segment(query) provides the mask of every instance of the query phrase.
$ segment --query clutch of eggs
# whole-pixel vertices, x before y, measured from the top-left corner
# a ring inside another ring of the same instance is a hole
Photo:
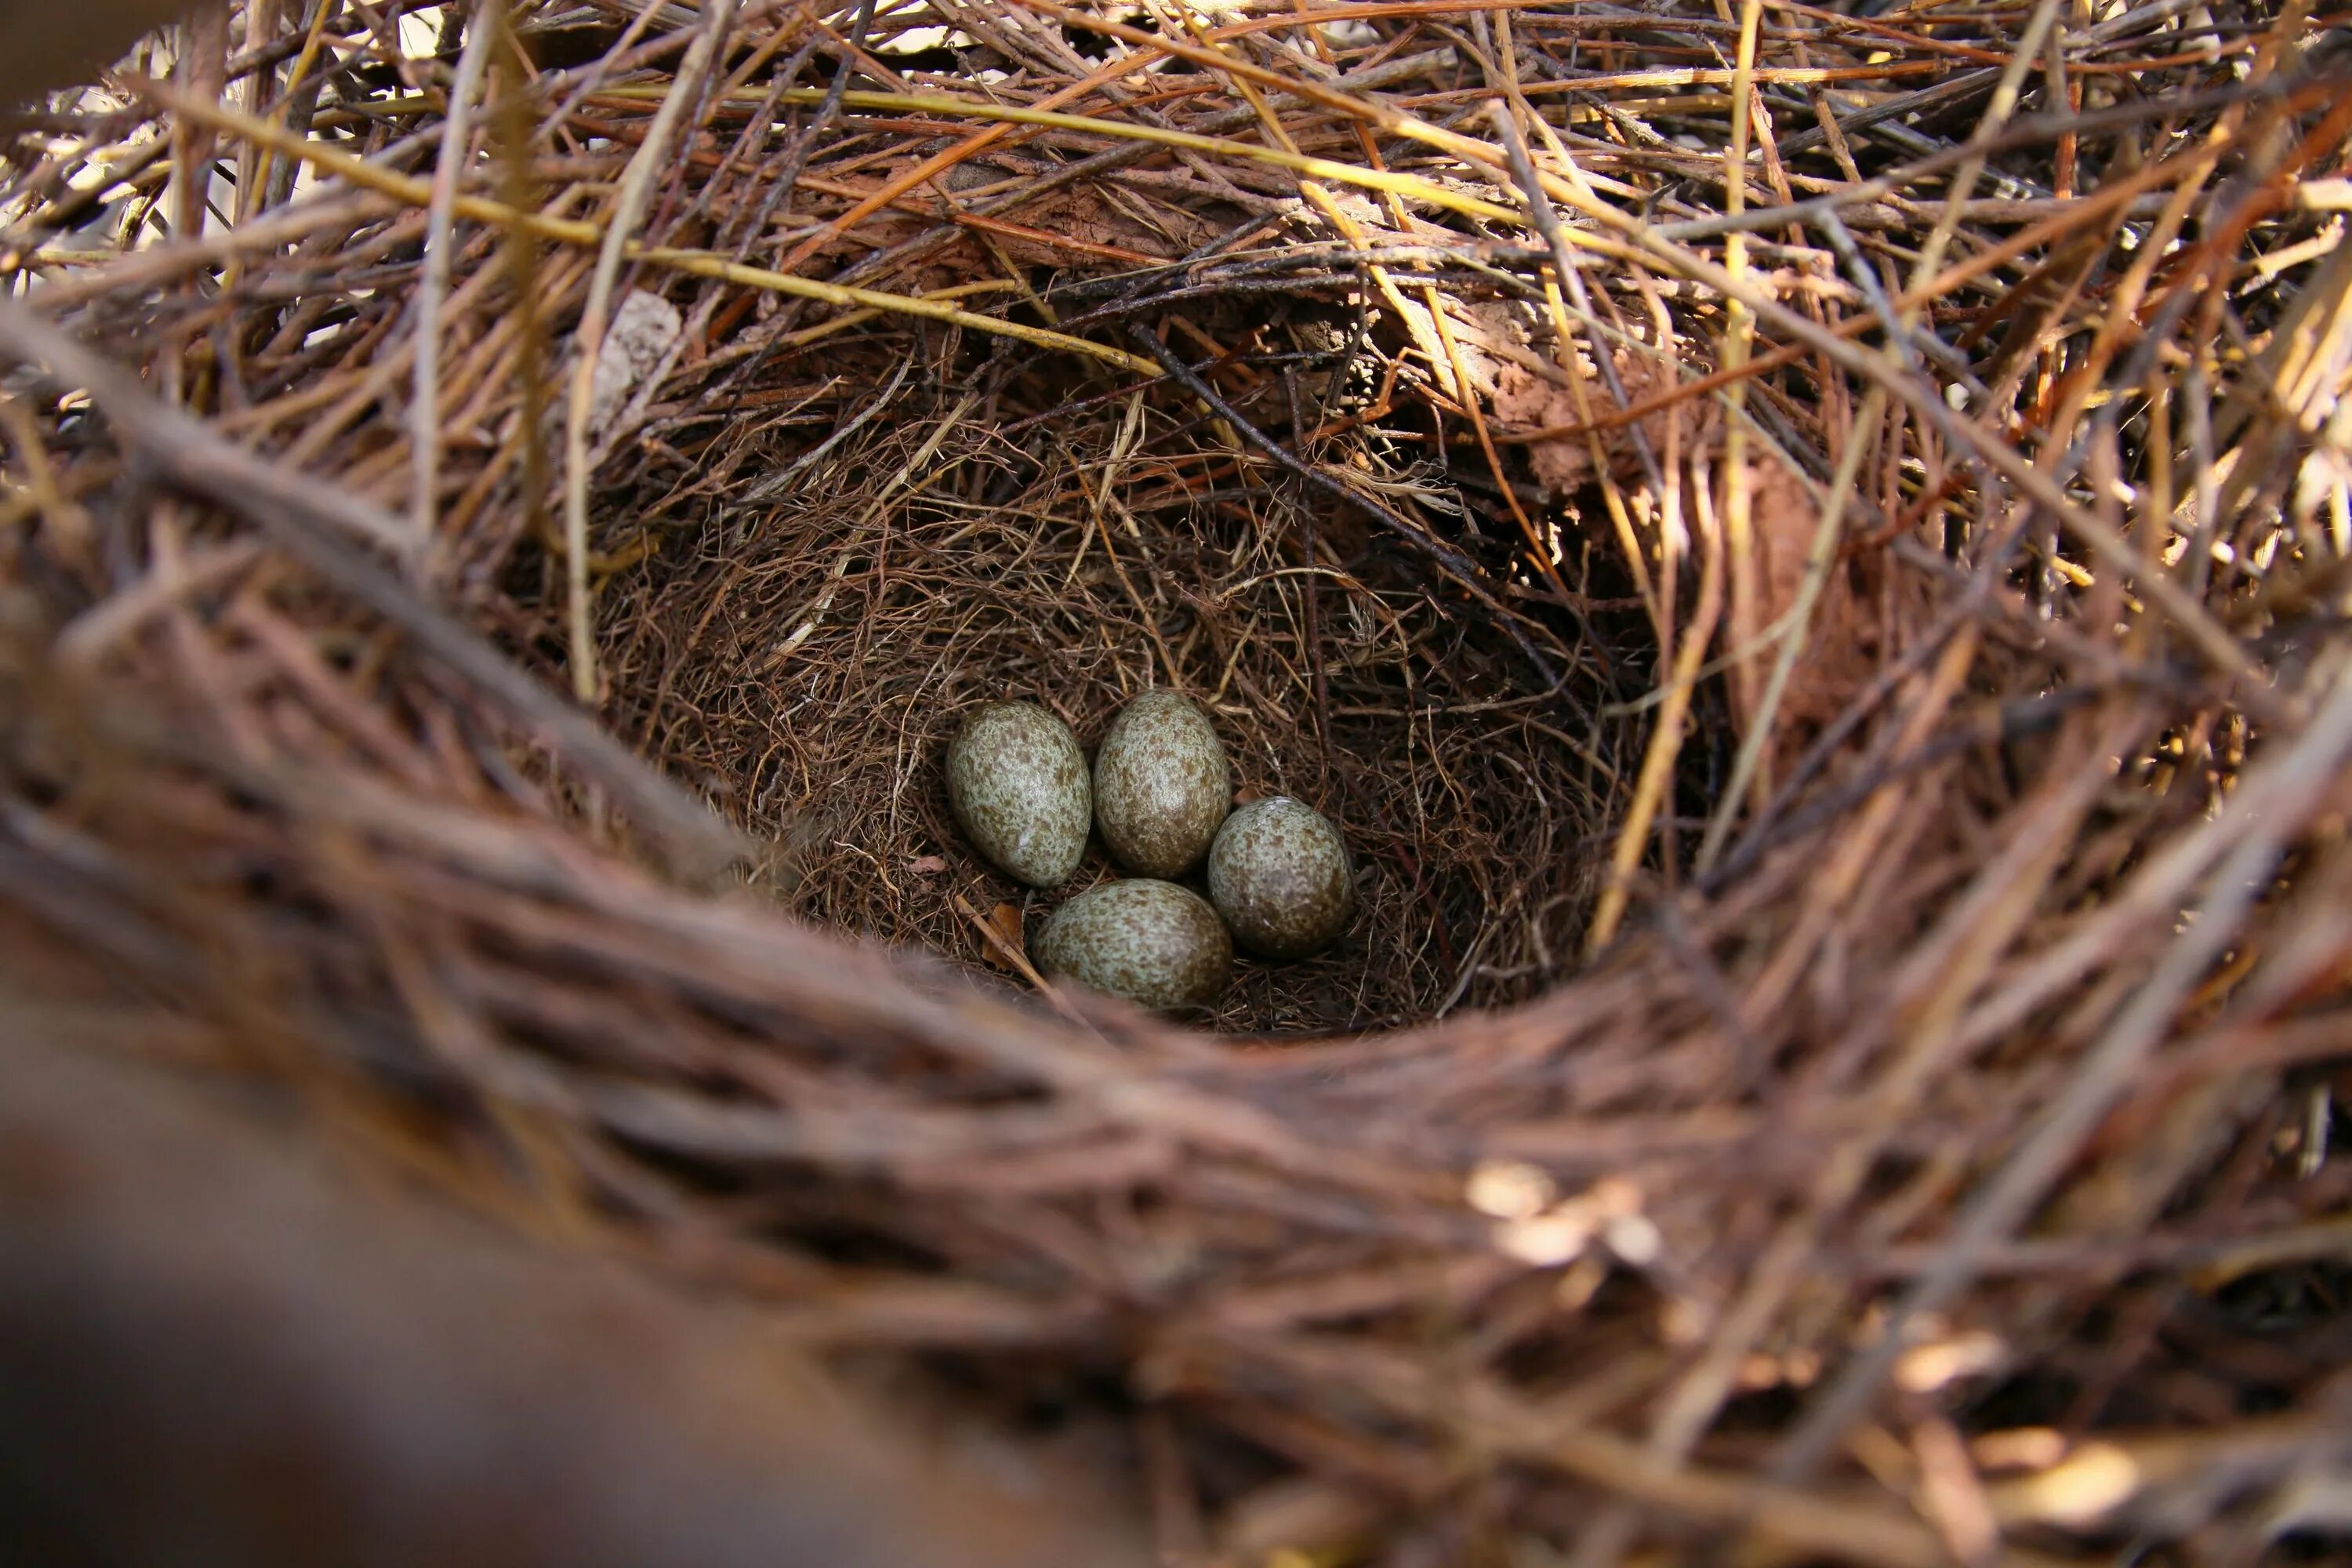
[[[1079,984],[1160,1010],[1211,1005],[1229,981],[1235,942],[1264,958],[1296,958],[1318,951],[1346,928],[1354,904],[1351,868],[1339,833],[1319,811],[1280,795],[1231,810],[1232,773],[1221,742],[1202,709],[1179,693],[1153,689],[1128,702],[1108,730],[1090,770],[1067,725],[1039,705],[1016,701],[990,703],[970,714],[950,748],[946,765],[950,805],[971,842],[1002,870],[1037,888],[1066,882],[1081,861],[1090,821],[1115,860],[1136,876],[1094,888],[1066,901],[1046,922],[1034,949],[1043,970]],[[1199,867],[1205,858],[1209,900],[1171,880]]]

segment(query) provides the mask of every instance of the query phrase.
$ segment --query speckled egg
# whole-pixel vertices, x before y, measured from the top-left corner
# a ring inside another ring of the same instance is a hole
[[[1207,879],[1213,904],[1241,945],[1270,958],[1297,958],[1320,949],[1344,931],[1353,909],[1353,884],[1348,854],[1337,828],[1318,810],[1288,796],[1275,796],[1249,803],[1230,815],[1217,834],[1208,858]]]
[[[1085,849],[1093,797],[1084,754],[1066,723],[1041,707],[1010,700],[983,706],[970,715],[948,750],[947,780],[954,816],[973,845],[994,864],[1020,880],[1043,889],[1056,886],[1072,876]]]
[[[1221,994],[1230,977],[1233,952],[1230,936],[1213,908],[1194,892],[1167,881],[1134,878],[1103,884],[1076,896],[1055,911],[1039,936],[1034,953],[1043,971],[1156,1010],[1210,1004]]]
[[[1178,877],[1198,864],[1231,807],[1231,777],[1223,749],[1206,716],[1189,698],[1158,689],[1139,695],[1118,713],[1098,749],[1094,768],[1095,819],[1107,848],[1123,867],[1147,877]]]

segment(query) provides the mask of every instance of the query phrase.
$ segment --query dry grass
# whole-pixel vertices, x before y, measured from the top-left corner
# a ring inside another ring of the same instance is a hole
[[[919,1350],[1012,1418],[1050,1410],[1125,1461],[1171,1561],[1575,1562],[1729,1549],[1737,1561],[2099,1561],[2135,1541],[2185,1563],[2241,1563],[2319,1517],[2343,1470],[2347,1167],[2325,1148],[2347,1025],[2352,255],[2339,246],[2352,100],[2340,18],[2304,5],[1926,6],[1867,17],[1780,2],[1711,12],[1445,4],[1138,10],[525,5],[471,63],[440,6],[241,6],[215,56],[147,57],[13,123],[5,209],[11,382],[0,902],[11,979],[88,1034],[287,1077],[519,1222],[758,1302],[782,1330],[840,1349]],[[1366,915],[1333,956],[1248,973],[1210,1033],[1011,994],[974,923],[1011,892],[958,845],[939,799],[938,749],[963,704],[1010,691],[1052,705],[1087,739],[1143,684],[1181,684],[1211,702],[1245,784],[1324,804],[1367,868]],[[657,776],[553,696],[569,679]],[[583,316],[625,324],[583,358]]]

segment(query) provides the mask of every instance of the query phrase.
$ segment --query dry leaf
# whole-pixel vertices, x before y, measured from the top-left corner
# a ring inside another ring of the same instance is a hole
[[[1504,430],[1521,432],[1579,423],[1578,406],[1572,391],[1517,364],[1506,364],[1498,374],[1494,405],[1496,422]],[[1549,495],[1564,495],[1584,485],[1593,475],[1588,439],[1580,436],[1531,441],[1525,447],[1532,471]],[[1712,446],[1719,435],[1720,415],[1711,398],[1697,397],[1644,416],[1637,423],[1655,453],[1665,451],[1672,426],[1679,421],[1678,443],[1683,450]],[[1628,402],[1635,405],[1658,393],[1666,379],[1648,356],[1620,348],[1612,359]],[[1625,426],[1603,431],[1601,440],[1615,478],[1629,483],[1640,474],[1639,453]],[[1596,416],[1605,415],[1616,405],[1589,360],[1579,353],[1579,371],[1584,377],[1587,404]]]
[[[1834,562],[1811,613],[1803,645],[1773,719],[1775,758],[1785,759],[1843,710],[1885,658],[1874,590],[1856,578],[1866,574],[1864,561]],[[1811,488],[1769,454],[1753,462],[1750,471],[1753,605],[1743,626],[1726,620],[1720,647],[1744,647],[1793,609],[1806,580],[1821,512]],[[1578,408],[1570,389],[1511,364],[1499,375],[1494,410],[1500,427],[1521,432],[1578,423]],[[1722,418],[1712,399],[1696,398],[1645,416],[1637,423],[1655,453],[1704,451],[1719,457]],[[1549,495],[1563,496],[1593,479],[1588,438],[1579,436],[1527,442],[1528,462]],[[1781,644],[1777,640],[1749,654],[1728,677],[1729,694],[1743,728],[1754,722]],[[1601,434],[1602,451],[1639,518],[1649,497],[1630,431],[1621,426]],[[1645,355],[1619,348],[1613,359],[1626,397],[1637,405],[1664,385],[1664,372]],[[1580,352],[1589,406],[1598,415],[1614,403]]]
[[[1880,622],[1868,595],[1856,585],[1864,560],[1833,562],[1809,620],[1802,647],[1774,718],[1775,754],[1785,760],[1844,710],[1886,658]],[[1773,626],[1795,605],[1804,584],[1821,511],[1810,487],[1775,460],[1768,458],[1752,467],[1750,514],[1756,562],[1757,629]],[[1776,641],[1744,668],[1748,678],[1731,683],[1743,728],[1751,721],[1780,645]]]
[[[1023,923],[1019,909],[1009,903],[998,903],[991,912],[988,923],[996,940],[985,942],[985,959],[992,967],[1011,971],[1019,967],[1007,958],[1006,952],[1025,957]]]

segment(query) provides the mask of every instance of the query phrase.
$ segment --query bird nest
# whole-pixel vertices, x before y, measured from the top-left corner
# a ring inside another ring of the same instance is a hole
[[[10,121],[7,458],[0,963],[53,1026],[305,1085],[486,1203],[619,1250],[829,1350],[908,1352],[1008,1422],[1059,1422],[1124,1474],[1166,1561],[1602,1562],[1746,1538],[1757,1561],[2096,1560],[2127,1540],[2218,1563],[2322,1522],[2348,1177],[2326,1148],[2346,999],[2350,253],[2337,247],[2352,78],[2306,5],[1660,12],[1540,6],[572,5],[325,5],[195,23]],[[1311,962],[1245,965],[1214,1016],[1174,1026],[1039,983],[1024,945],[1050,907],[973,855],[946,811],[943,744],[976,702],[1035,700],[1092,744],[1120,701],[1152,686],[1192,693],[1215,720],[1243,793],[1299,795],[1339,823],[1360,868],[1355,926]]]

